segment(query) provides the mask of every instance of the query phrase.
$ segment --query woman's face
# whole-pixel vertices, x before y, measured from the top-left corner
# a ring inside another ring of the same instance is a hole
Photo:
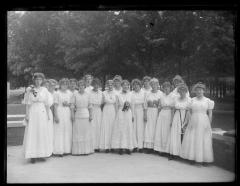
[[[76,85],[77,87],[76,82],[71,82],[69,88],[72,90],[76,89]]]
[[[129,87],[128,82],[127,84],[126,82],[122,84],[122,87],[123,91],[127,91]]]
[[[136,92],[140,91],[141,88],[139,84],[137,83],[136,82],[133,86],[133,90],[137,91]]]
[[[37,86],[41,86],[42,82],[43,84],[43,79],[39,77],[38,77],[36,78],[35,79],[35,85]]]
[[[66,82],[65,82],[60,85],[60,89],[65,91],[66,89],[67,91],[68,86]]]
[[[115,82],[114,81],[115,87],[120,88],[121,86],[121,82],[117,80]]]
[[[48,82],[44,82],[43,85],[45,87],[49,90],[50,88],[50,83]]]
[[[181,82],[181,81],[177,79],[173,81],[174,87],[177,87]]]
[[[204,94],[204,90],[202,88],[198,87],[195,89],[196,96],[199,97],[203,96]]]
[[[114,90],[113,89],[113,82],[108,82],[108,86],[107,86],[110,91]]]
[[[153,82],[151,85],[151,86],[154,91],[158,90],[158,82]]]
[[[163,90],[165,94],[169,94],[171,90],[172,89],[168,86],[166,87],[164,87]]]
[[[92,77],[91,76],[87,76],[86,78],[86,82],[87,86],[90,86],[92,81]]]
[[[145,80],[144,83],[143,83],[145,88],[148,87],[146,88],[150,87],[150,82],[147,80]]]
[[[95,90],[98,90],[99,87],[97,83],[95,83],[92,85]]]
[[[180,94],[181,98],[185,98],[186,96],[186,91],[183,90],[178,93]]]
[[[51,92],[53,92],[55,90],[56,84],[54,83],[50,83],[49,90]]]
[[[82,81],[80,84],[79,82],[79,91],[84,91],[85,87],[85,85]]]

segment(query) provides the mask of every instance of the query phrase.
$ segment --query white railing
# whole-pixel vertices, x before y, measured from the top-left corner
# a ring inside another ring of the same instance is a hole
[[[23,126],[23,122],[25,115],[26,114],[22,115],[7,115],[7,118],[22,118],[22,119],[14,121],[7,121],[7,127],[23,127],[24,125]]]

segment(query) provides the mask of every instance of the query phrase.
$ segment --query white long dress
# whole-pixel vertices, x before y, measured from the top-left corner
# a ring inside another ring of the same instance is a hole
[[[144,135],[144,127],[145,127],[143,114],[144,112],[144,111],[145,92],[142,90],[141,90],[138,92],[133,91],[132,93],[132,97],[133,113],[134,119],[133,126],[133,130],[134,140],[136,140],[136,147],[140,149],[144,148],[143,147]]]
[[[24,157],[27,158],[40,158],[47,157],[51,156],[52,152],[52,148],[50,143],[49,128],[48,126],[49,122],[48,120],[46,106],[48,102],[48,90],[44,87],[40,87],[39,89],[35,89],[37,93],[36,97],[31,93],[29,91],[25,101],[25,103],[29,105],[29,120],[27,124],[26,124],[23,143],[24,153]]]
[[[102,114],[101,107],[103,96],[102,91],[99,90],[96,92],[92,90],[92,91],[89,92],[89,97],[90,103],[92,106],[92,118],[91,125],[93,128],[93,134],[92,132],[93,137],[94,149],[100,149],[100,136],[101,128]]]
[[[158,118],[156,123],[156,127],[154,141],[154,150],[156,151],[163,152],[167,152],[167,144],[170,133],[170,127],[172,120],[172,108],[174,105],[174,101],[175,97],[170,94],[166,95],[164,92],[160,98],[160,102],[161,110],[159,113]]]
[[[62,154],[67,153],[65,154],[71,153],[72,143],[72,127],[71,114],[70,107],[66,106],[63,106],[63,102],[66,101],[69,103],[72,95],[72,93],[68,90],[65,92],[63,92],[59,90],[54,95],[54,104],[57,104],[58,106],[56,112],[58,113],[59,123],[54,123],[54,147],[53,154]]]
[[[167,151],[168,153],[176,156],[180,156],[181,150],[181,132],[184,122],[187,118],[186,117],[187,111],[191,102],[191,98],[187,97],[185,99],[181,100],[178,98],[176,99],[174,104],[175,110],[174,117],[173,115],[173,120],[170,133],[170,137],[168,139]]]
[[[111,139],[113,128],[114,123],[116,116],[115,103],[116,105],[116,93],[113,91],[104,91],[103,93],[104,101],[104,105],[102,115],[101,131],[100,136],[100,149],[110,149],[111,147]]]
[[[200,100],[198,98],[194,97],[191,102],[190,107],[191,111],[191,115],[190,120],[185,132],[182,143],[181,156],[182,158],[190,160],[193,160],[197,162],[212,162],[214,161],[212,144],[212,131],[210,122],[209,118],[207,114],[207,110],[212,110],[214,107],[214,101],[213,101],[208,98],[204,97]]]
[[[146,94],[145,99],[145,109],[147,109],[147,121],[145,125],[144,138],[144,148],[153,149],[154,145],[154,136],[156,125],[157,120],[158,116],[158,105],[157,103],[159,102],[160,96],[159,92],[154,93],[151,91],[150,93]],[[155,104],[152,106],[150,105]],[[155,102],[156,104],[153,103]]]
[[[89,110],[87,110],[91,107],[89,98],[89,94],[85,92],[82,94],[78,93],[80,92],[75,92],[72,97],[70,103],[71,101],[71,106],[76,109],[75,115],[75,119],[73,123],[73,127],[72,152],[73,155],[84,154],[89,154],[94,152],[94,147],[92,135],[92,127],[90,122],[89,121]]]
[[[121,93],[117,95],[117,101],[118,109],[115,122],[114,123],[113,131],[112,136],[112,140],[111,147],[114,149],[127,149],[132,150],[134,147],[133,131],[132,112],[130,108],[129,107],[128,111],[122,111],[125,101],[129,101],[127,102],[131,103],[131,96],[130,92],[126,92],[128,93]]]

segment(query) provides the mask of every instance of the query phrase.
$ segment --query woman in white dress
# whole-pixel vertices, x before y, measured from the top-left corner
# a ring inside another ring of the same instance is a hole
[[[54,147],[53,154],[61,157],[64,155],[70,154],[71,153],[72,143],[72,125],[71,116],[70,105],[70,101],[72,94],[68,89],[68,83],[69,83],[68,79],[64,78],[59,81],[59,85],[60,87],[58,91],[54,94]]]
[[[189,123],[186,129],[182,142],[181,157],[188,160],[192,160],[192,163],[196,162],[201,163],[205,165],[214,161],[213,153],[212,140],[212,131],[211,127],[212,117],[212,110],[214,107],[214,103],[215,102],[204,96],[204,92],[206,88],[203,83],[198,83],[193,87],[193,91],[196,93],[196,97],[193,98],[189,107],[191,115],[190,118]]]
[[[72,149],[72,155],[85,155],[89,154],[94,153],[94,145],[92,135],[92,127],[90,121],[91,123],[92,117],[92,111],[90,102],[89,95],[85,90],[85,81],[81,79],[78,83],[79,91],[74,93],[71,99],[71,116],[73,124],[73,128]]]
[[[103,103],[104,105],[102,115],[101,131],[100,136],[100,149],[105,151],[107,154],[111,148],[111,139],[113,128],[114,123],[116,115],[116,109],[117,111],[116,104],[116,95],[114,91],[113,90],[113,80],[108,80],[106,83],[108,89],[103,92]]]
[[[174,112],[173,121],[171,125],[171,130],[169,140],[168,139],[167,151],[169,154],[169,160],[174,159],[175,159],[176,156],[180,156],[181,150],[182,136],[183,138],[184,129],[187,124],[189,116],[188,111],[189,105],[191,101],[191,98],[187,97],[186,94],[188,91],[188,87],[183,83],[181,84],[179,84],[177,89],[179,94],[180,94],[180,97],[176,98],[174,104]]]
[[[122,85],[121,87],[122,77],[119,75],[115,75],[114,80],[113,78],[114,86],[114,90],[116,94],[118,94],[122,92]]]
[[[144,130],[145,125],[144,124],[144,109],[145,93],[142,89],[141,91],[141,81],[137,79],[134,79],[132,82],[133,91],[132,92],[132,97],[133,113],[134,119],[133,126],[133,130],[134,138],[136,141],[137,150],[140,152],[142,152],[143,148]]]
[[[53,103],[53,98],[54,88],[52,87],[49,79],[45,79],[42,85],[46,88],[47,88],[48,92],[48,100],[47,104],[50,109],[48,109],[49,113],[49,117],[50,117],[48,126],[49,128],[49,133],[50,139],[49,143],[52,144],[51,147],[52,150],[51,150],[53,153],[53,113],[51,107],[52,109]]]
[[[160,98],[159,105],[159,110],[160,110],[157,121],[156,126],[154,141],[154,150],[160,153],[158,154],[161,155],[163,154],[161,153],[168,153],[167,150],[167,144],[170,133],[170,126],[172,122],[173,115],[174,97],[170,92],[171,92],[171,86],[170,82],[165,82],[162,84],[163,92],[163,93]]]
[[[127,80],[123,80],[122,83],[122,91],[121,93],[117,95],[117,109],[118,107],[116,118],[114,125],[112,137],[112,144],[111,142],[112,149],[119,149],[119,153],[121,156],[124,152],[128,154],[131,154],[132,149],[134,148],[133,129],[133,121],[134,119],[132,113],[131,97],[131,93],[128,90],[129,84],[130,84]]]
[[[154,136],[156,125],[158,114],[158,107],[160,96],[159,92],[158,91],[158,87],[159,83],[158,79],[154,78],[152,78],[150,82],[152,89],[149,93],[146,94],[144,104],[144,121],[146,122],[145,126],[144,137],[144,146],[146,153],[151,153],[153,152],[154,144]]]
[[[49,130],[48,126],[50,118],[48,108],[49,110],[48,103],[48,90],[44,87],[41,86],[44,79],[44,74],[40,73],[35,73],[33,77],[35,85],[29,91],[28,95],[25,100],[27,105],[26,110],[26,118],[25,116],[26,123],[23,146],[24,148],[24,155],[26,159],[30,159],[31,163],[35,163],[37,159],[44,162],[46,157],[50,157],[52,153],[52,149],[50,141]]]
[[[142,90],[147,93],[149,93],[152,89],[150,85],[150,83],[151,77],[147,76],[144,76],[142,82],[143,80],[143,85]]]
[[[100,135],[101,129],[102,113],[101,106],[103,102],[103,94],[101,90],[99,90],[99,89],[101,82],[98,78],[94,78],[92,82],[93,88],[94,89],[89,92],[89,97],[90,103],[92,106],[92,119],[91,124],[93,128],[93,139],[95,152],[99,152],[100,150]]]

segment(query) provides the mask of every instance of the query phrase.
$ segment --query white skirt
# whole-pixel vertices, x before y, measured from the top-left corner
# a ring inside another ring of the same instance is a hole
[[[102,112],[100,107],[93,107],[92,110],[92,117],[93,117],[91,122],[91,126],[93,127],[92,131],[92,135],[93,139],[94,149],[99,149],[100,147],[100,138],[101,124],[102,116]]]
[[[163,152],[167,152],[168,154],[167,147],[168,139],[170,135],[170,127],[172,119],[171,109],[162,109],[160,112],[157,120],[156,129],[154,141],[154,150],[156,151]]]
[[[71,153],[72,143],[72,126],[70,108],[68,107],[63,107],[59,105],[57,108],[58,115],[59,119],[59,123],[54,123],[54,145],[53,154],[58,154]]]
[[[92,129],[90,121],[89,123],[89,118],[78,118],[76,117],[74,122],[73,125],[73,136],[72,153],[73,155],[84,154],[89,154],[94,152],[94,148],[92,136]]]
[[[144,126],[145,128],[144,124],[143,111],[143,105],[135,105],[134,117],[133,128],[134,145],[136,147],[140,149],[144,148],[143,147],[144,135]]]
[[[134,148],[133,131],[132,113],[131,110],[129,110],[125,112],[122,111],[122,108],[120,108],[117,114],[113,129],[111,147],[114,149],[127,149],[131,150]]]
[[[49,141],[50,139],[49,143],[51,144],[51,152],[53,152],[54,140],[54,132],[53,134],[54,130],[53,127],[54,129],[53,122],[53,114],[51,109],[49,112],[49,114],[50,118],[48,126],[49,128],[49,138],[50,136]]]
[[[101,127],[100,138],[100,149],[110,149],[111,147],[111,139],[113,128],[114,123],[116,115],[115,107],[114,104],[106,104],[105,106],[104,104],[102,119]]]
[[[181,150],[181,130],[182,126],[180,118],[180,111],[181,111],[181,116],[182,122],[183,124],[186,110],[180,110],[176,110],[176,111],[174,115],[172,124],[170,134],[170,138],[169,136],[168,141],[167,149],[166,151],[173,155],[178,156],[180,156]]]
[[[24,139],[23,141],[24,155],[25,158],[40,158],[47,157],[51,156],[52,152],[52,147],[50,142],[49,129],[49,121],[47,117],[47,114],[46,109],[43,103],[39,102],[38,103],[34,103],[30,106],[29,111],[29,120],[25,128]]]
[[[212,132],[210,122],[208,117],[206,113],[193,113],[191,116],[190,120],[185,132],[182,143],[181,156],[182,158],[190,160],[193,160],[197,162],[212,162],[214,161],[212,144]]]
[[[147,121],[145,126],[144,137],[144,148],[146,148],[153,149],[154,145],[154,134],[157,120],[158,114],[158,108],[156,108],[148,107],[147,112]]]

